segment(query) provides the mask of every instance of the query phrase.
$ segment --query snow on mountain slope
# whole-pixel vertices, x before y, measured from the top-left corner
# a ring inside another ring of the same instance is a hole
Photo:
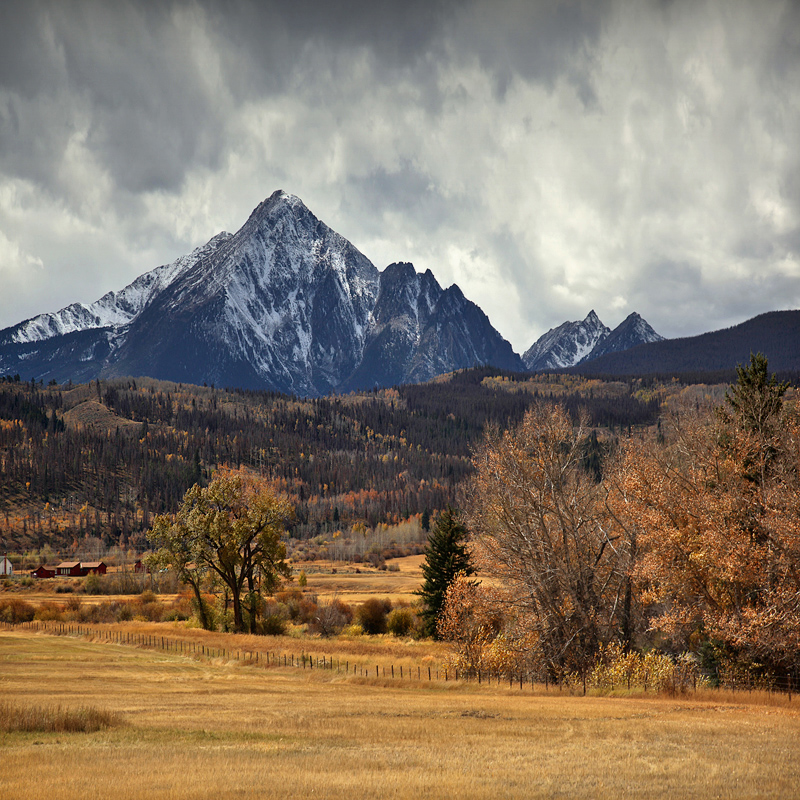
[[[660,335],[637,313],[633,312],[621,323],[594,347],[581,363],[592,360],[608,353],[620,352],[645,343],[663,341],[664,337]]]
[[[42,314],[21,323],[10,329],[9,341],[19,344],[38,342],[50,338],[88,329],[108,327],[117,328],[130,323],[142,310],[154,295],[166,288],[178,275],[212,253],[229,238],[230,234],[223,232],[211,239],[206,245],[196,248],[191,254],[182,256],[170,264],[161,266],[140,276],[126,287],[118,292],[111,291],[92,304],[75,303],[57,312]]]
[[[543,335],[522,357],[526,368],[532,371],[567,368],[588,362],[608,353],[620,352],[644,343],[662,341],[664,337],[660,336],[638,313],[634,312],[612,331],[600,321],[592,310],[583,321],[566,322]]]
[[[260,204],[236,234],[221,234],[185,258],[146,274],[118,293],[111,292],[92,305],[75,304],[54,314],[42,315],[0,332],[0,374],[23,371],[45,380],[144,375],[187,382],[271,389],[312,397],[356,385],[371,386],[426,379],[454,369],[488,363],[508,369],[521,369],[521,361],[476,305],[465,299],[456,285],[443,291],[430,271],[418,275],[411,264],[393,264],[382,273],[350,243],[320,221],[294,196],[278,190]]]
[[[610,333],[610,329],[601,322],[593,309],[583,321],[566,322],[543,335],[525,352],[522,358],[526,368],[531,371],[563,368],[573,366],[580,362]]]

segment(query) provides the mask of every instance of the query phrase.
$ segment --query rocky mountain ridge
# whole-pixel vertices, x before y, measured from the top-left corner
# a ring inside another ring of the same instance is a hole
[[[482,364],[513,370],[522,369],[522,362],[475,304],[464,297],[457,285],[442,290],[430,271],[418,275],[410,264],[391,265],[382,273],[354,246],[315,217],[297,197],[278,190],[258,206],[237,234],[220,234],[190,255],[141,276],[126,288],[88,305],[74,304],[53,314],[43,314],[0,332],[0,374],[23,373],[38,380],[77,381],[129,375],[281,391],[307,396],[389,384],[428,380],[441,373]]]
[[[605,354],[619,352],[642,344],[664,340],[636,311],[631,314],[613,330],[602,323],[593,309],[583,321],[568,321],[544,334],[522,356],[526,369],[533,371],[542,371],[564,369],[589,362]]]

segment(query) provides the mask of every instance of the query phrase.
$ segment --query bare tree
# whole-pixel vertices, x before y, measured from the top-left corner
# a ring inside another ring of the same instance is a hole
[[[518,428],[504,433],[491,432],[474,459],[476,474],[468,491],[467,517],[476,540],[478,566],[501,584],[535,646],[537,659],[555,676],[571,670],[583,671],[603,644],[625,638],[625,616],[630,610],[630,580],[631,541],[607,502],[608,488],[582,467],[586,424],[574,425],[563,408],[534,404]]]

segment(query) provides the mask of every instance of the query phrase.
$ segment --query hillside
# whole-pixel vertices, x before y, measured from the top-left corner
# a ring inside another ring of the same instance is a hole
[[[219,465],[254,470],[292,498],[298,512],[291,536],[307,540],[356,526],[390,525],[458,501],[458,487],[471,472],[470,454],[481,440],[486,424],[503,428],[516,424],[534,399],[562,402],[574,415],[586,409],[594,426],[620,428],[654,423],[659,411],[658,393],[643,393],[638,383],[586,381],[580,378],[546,377],[533,381],[483,368],[449,375],[431,383],[307,400],[271,392],[235,391],[142,379],[120,379],[81,385],[49,386],[6,379],[0,382],[0,534],[7,548],[76,547],[89,538],[141,550],[154,514],[175,510],[186,489],[196,482],[204,482]]]

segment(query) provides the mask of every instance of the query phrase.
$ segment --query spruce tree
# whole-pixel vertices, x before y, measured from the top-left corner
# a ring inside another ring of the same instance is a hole
[[[438,617],[443,606],[448,587],[460,573],[470,577],[475,571],[471,563],[469,552],[466,545],[468,534],[467,530],[458,517],[458,513],[448,506],[439,516],[429,536],[426,551],[426,558],[422,568],[424,579],[421,589],[415,593],[422,597],[423,605],[422,615],[425,635],[438,638],[436,627]]]

